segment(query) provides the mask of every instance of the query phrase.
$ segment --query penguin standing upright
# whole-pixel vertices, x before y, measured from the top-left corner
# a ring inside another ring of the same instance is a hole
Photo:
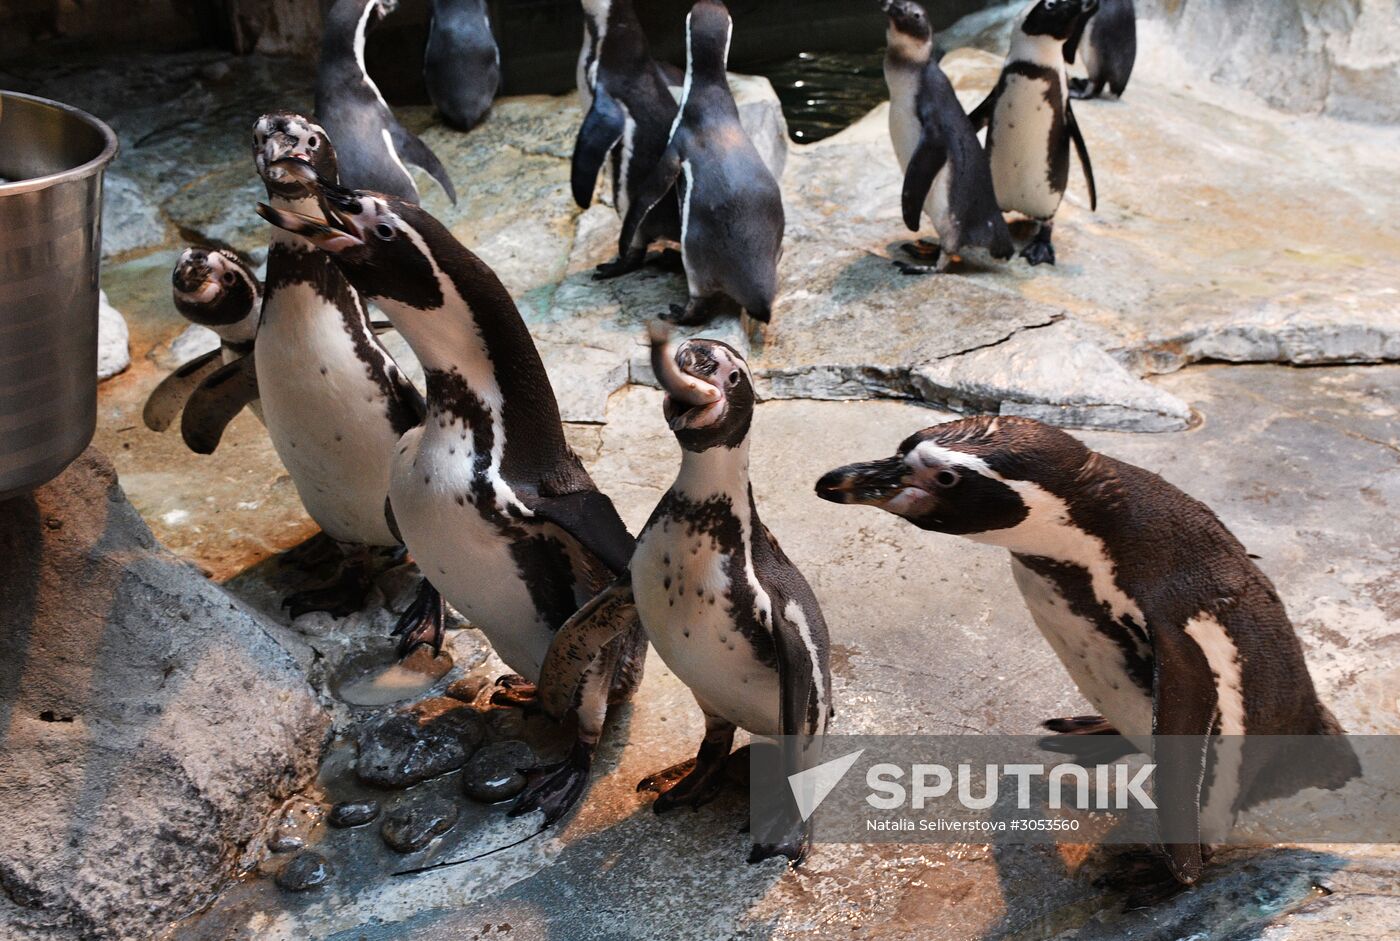
[[[1090,450],[1070,435],[1027,418],[976,417],[927,428],[904,440],[894,457],[833,469],[816,484],[817,494],[833,502],[877,506],[922,528],[1010,549],[1013,575],[1036,624],[1084,695],[1103,716],[1050,720],[1051,731],[1083,734],[1118,733],[1147,748],[1155,735],[1156,801],[1163,824],[1168,866],[1179,882],[1195,882],[1202,866],[1201,836],[1222,835],[1238,810],[1310,787],[1337,788],[1359,772],[1356,758],[1331,712],[1319,701],[1296,635],[1274,587],[1212,511],[1153,473]],[[1332,760],[1301,767],[1297,761],[1272,760],[1268,736],[1323,735]],[[1212,735],[1237,737],[1213,747]]]
[[[681,251],[691,297],[686,308],[674,307],[668,319],[683,325],[706,324],[726,306],[738,305],[759,321],[768,323],[777,289],[777,264],[782,252],[784,213],[780,188],[740,123],[738,111],[728,85],[725,63],[733,25],[725,5],[717,0],[697,0],[687,18],[687,66],[680,108],[663,155],[628,207],[620,240],[622,254],[645,252],[645,232],[650,212],[675,192],[681,202]]]
[[[1088,78],[1071,78],[1069,84],[1071,99],[1089,99],[1099,97],[1106,85],[1113,97],[1121,97],[1127,86],[1136,57],[1136,21],[1133,0],[1100,0],[1098,9],[1088,18],[1077,44]],[[1067,42],[1065,49],[1066,61],[1074,63],[1077,46]]]
[[[494,272],[420,207],[389,197],[342,189],[322,181],[320,212],[308,217],[311,207],[259,207],[267,221],[302,235],[323,249],[356,288],[386,312],[422,361],[427,379],[427,417],[396,448],[389,494],[393,513],[410,552],[455,608],[487,636],[499,657],[521,676],[504,679],[503,699],[520,702],[532,694],[555,631],[627,566],[634,542],[607,496],[599,492],[565,438],[557,406],[544,366],[517,307]],[[564,762],[535,771],[511,813],[542,809],[549,824],[563,814],[582,793],[609,703],[628,699],[640,680],[645,639],[638,627],[612,642],[586,678],[577,706],[578,736]]]
[[[556,713],[602,644],[630,624],[628,610],[639,616],[653,646],[671,671],[690,688],[705,717],[705,733],[696,757],[644,779],[637,789],[657,792],[655,812],[704,804],[719,794],[736,727],[760,737],[781,737],[786,772],[796,773],[819,762],[821,740],[832,713],[829,636],[822,612],[809,585],[759,518],[749,474],[750,432],[756,398],[749,366],[737,351],[720,341],[692,338],[673,348],[663,328],[651,335],[653,369],[666,395],[662,411],[683,450],[679,474],[639,535],[628,573],[560,631],[545,667],[550,686],[539,691],[546,709]],[[809,838],[807,825],[789,810],[779,809],[772,821],[753,815],[765,827],[751,851],[750,862],[781,854],[796,862],[805,855]],[[775,809],[787,801],[775,795]]]
[[[429,34],[424,57],[424,76],[429,96],[448,124],[459,130],[468,131],[480,122],[492,105],[500,84],[500,60],[499,49],[493,33],[486,0],[433,0]]]
[[[331,585],[296,593],[285,600],[294,617],[306,611],[325,610],[339,617],[360,609],[371,586],[368,547],[395,547],[401,544],[385,511],[391,464],[399,438],[422,422],[425,402],[375,336],[361,298],[328,257],[306,239],[275,229],[269,247],[262,315],[253,355],[265,421],[273,444],[311,518],[348,553],[345,565]],[[308,185],[286,168],[304,166],[335,179],[336,153],[324,130],[301,115],[277,111],[258,118],[253,132],[253,156],[272,205],[281,209],[315,209],[316,200]],[[428,638],[441,646],[442,604],[426,578],[418,601],[397,627],[408,645]]]
[[[583,110],[586,114],[593,101],[592,86],[596,79],[596,66],[601,40],[606,31],[613,4],[619,4],[627,9],[622,15],[635,19],[630,0],[583,0],[584,31],[576,69],[576,82]],[[683,79],[683,72],[667,62],[654,62],[655,68],[669,87],[679,87]]]
[[[896,263],[908,274],[925,273],[933,263],[940,272],[970,248],[986,249],[994,259],[1009,259],[1013,250],[1010,234],[998,207],[987,157],[952,87],[936,60],[932,30],[924,10],[911,0],[881,0],[888,22],[884,75],[890,94],[890,133],[898,161],[905,176],[902,197],[903,218],[910,231],[919,231],[922,212],[928,214],[941,241],[929,249],[916,241],[906,247],[922,264]]]
[[[590,30],[598,30],[596,57],[586,67],[585,83],[592,100],[576,140],[571,169],[571,188],[577,204],[582,208],[590,206],[604,160],[611,159],[615,209],[623,220],[665,150],[679,109],[660,68],[651,55],[649,45],[629,0],[584,0]],[[656,202],[641,228],[625,242],[620,239],[617,258],[598,267],[596,277],[614,277],[637,269],[644,263],[647,245],[658,239],[680,241],[682,224],[674,189]]]
[[[251,354],[259,320],[262,285],[253,270],[233,252],[225,249],[185,248],[172,271],[172,299],[177,311],[190,322],[212,329],[220,339],[220,346],[182,364],[158,384],[147,399],[143,411],[143,421],[150,430],[160,432],[168,428],[197,387],[219,368]],[[223,431],[221,427],[203,431],[216,444]],[[256,403],[250,403],[260,419],[262,413]]]
[[[1092,209],[1096,207],[1096,191],[1088,152],[1070,105],[1066,73],[1066,49],[1073,49],[1086,17],[1097,8],[1098,0],[1036,0],[1013,32],[1010,49],[996,87],[970,115],[975,128],[987,127],[987,148],[997,200],[1002,210],[1018,212],[1040,223],[1037,233],[1020,253],[1032,265],[1056,262],[1052,236],[1053,219],[1068,183],[1070,143],[1074,144],[1088,184]]]
[[[325,15],[315,89],[314,114],[336,141],[340,176],[349,185],[372,189],[415,202],[419,200],[418,188],[406,165],[410,163],[425,169],[442,187],[452,202],[456,202],[455,188],[444,167],[429,147],[399,123],[365,68],[365,44],[369,27],[397,8],[397,0],[337,0]]]

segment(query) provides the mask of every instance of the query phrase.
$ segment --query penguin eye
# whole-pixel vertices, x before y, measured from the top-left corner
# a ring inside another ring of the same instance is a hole
[[[727,384],[732,387],[738,384],[740,377],[740,373],[738,370],[734,370],[727,376]]]
[[[950,488],[956,486],[960,480],[960,476],[956,471],[949,469],[941,469],[934,476],[934,482],[941,488]]]
[[[386,241],[392,240],[396,234],[395,230],[389,223],[381,222],[375,225],[373,230],[376,236],[380,239]]]
[[[309,137],[307,143],[308,149],[314,150],[319,146],[319,138],[314,134]]]
[[[221,276],[220,280],[225,286],[232,287],[236,282],[237,278],[235,273],[231,271],[226,271]]]

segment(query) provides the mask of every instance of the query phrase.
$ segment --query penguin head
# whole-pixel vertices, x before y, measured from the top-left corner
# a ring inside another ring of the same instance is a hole
[[[345,188],[312,175],[301,162],[291,161],[286,166],[287,173],[303,177],[305,184],[317,197],[321,218],[260,203],[256,210],[270,223],[302,237],[330,255],[343,274],[362,296],[427,311],[444,303],[433,246],[449,246],[457,244],[442,224],[418,206],[384,194]]]
[[[1094,453],[1070,435],[1028,418],[979,416],[930,427],[907,438],[892,457],[840,467],[822,476],[816,485],[816,494],[830,502],[874,506],[901,517],[925,530],[976,537],[981,541],[999,543],[999,533],[1007,533],[1034,518],[1044,505],[1037,494],[1065,494],[1082,481],[1093,466]]]
[[[921,6],[911,0],[882,0],[881,7],[888,17],[887,34],[887,44],[889,51],[908,61],[918,64],[926,63],[932,55],[933,45],[933,32],[925,11]]]
[[[686,20],[687,55],[687,68],[693,75],[724,78],[732,33],[732,20],[725,4],[719,0],[696,0]]]
[[[692,338],[672,347],[667,330],[655,325],[650,336],[653,369],[666,396],[663,405],[663,415],[682,446],[686,451],[701,452],[717,447],[735,448],[746,439],[751,423],[756,397],[751,373],[743,355],[727,344],[714,339]]]
[[[257,171],[264,181],[270,194],[289,199],[305,198],[312,195],[305,181],[287,173],[285,163],[274,167],[279,161],[300,160],[311,166],[319,177],[333,182],[338,180],[338,166],[334,149],[323,128],[307,117],[291,112],[281,111],[264,114],[256,121],[253,132],[252,152]]]
[[[1088,18],[1098,9],[1099,0],[1038,0],[1027,13],[1020,26],[1021,32],[1028,36],[1047,37],[1063,41],[1077,38]]]
[[[251,269],[232,253],[225,250],[208,250],[200,248],[186,248],[180,256],[172,272],[172,294],[175,307],[185,318],[202,325],[212,327],[229,326],[242,320],[253,306],[259,292],[257,280]]]

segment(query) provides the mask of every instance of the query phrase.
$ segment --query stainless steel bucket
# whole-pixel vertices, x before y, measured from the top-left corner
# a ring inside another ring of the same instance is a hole
[[[85,449],[95,433],[97,326],[103,173],[117,151],[117,138],[107,125],[83,111],[42,98],[0,90],[0,276],[0,501],[28,491],[52,479]]]

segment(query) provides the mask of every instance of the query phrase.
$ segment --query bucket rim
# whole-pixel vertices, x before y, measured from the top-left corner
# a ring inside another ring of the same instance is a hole
[[[13,195],[45,189],[58,184],[85,179],[103,172],[116,156],[119,149],[118,138],[109,125],[86,111],[52,99],[8,90],[0,89],[0,120],[3,120],[3,102],[10,99],[18,99],[58,110],[98,131],[104,141],[103,149],[97,156],[79,166],[51,174],[0,184],[0,196]]]

